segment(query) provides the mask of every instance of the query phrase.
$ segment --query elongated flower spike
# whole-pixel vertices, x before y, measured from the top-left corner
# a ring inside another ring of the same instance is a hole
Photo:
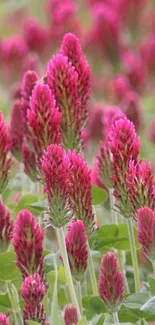
[[[112,156],[106,142],[102,141],[100,142],[99,151],[97,155],[96,154],[95,162],[95,166],[96,174],[97,178],[101,181],[101,183],[105,185],[108,189],[113,188],[113,182],[112,178],[113,174]]]
[[[139,242],[142,246],[143,252],[145,253],[152,263],[154,263],[155,261],[155,215],[153,211],[149,208],[148,207],[144,207],[144,208],[139,209],[137,213],[138,217],[138,236],[137,238]]]
[[[30,149],[26,143],[25,141],[22,146],[22,161],[24,165],[24,171],[29,178],[34,182],[38,181],[37,180],[38,175],[37,174],[37,170],[36,157],[35,152]]]
[[[76,306],[69,304],[71,305],[67,305],[64,310],[64,319],[65,325],[77,325],[79,320]]]
[[[123,279],[123,275],[119,270],[117,259],[113,253],[106,253],[108,254],[104,255],[101,263],[99,275],[99,294],[108,309],[112,312],[116,312],[119,310],[123,300],[124,288]]]
[[[12,238],[13,228],[13,220],[12,222],[10,218],[10,214],[9,212],[2,203],[0,200],[0,252],[4,252],[7,251],[7,250]]]
[[[89,65],[84,55],[83,55],[81,47],[78,39],[74,34],[70,33],[69,33],[64,36],[61,46],[60,50],[60,54],[61,53],[69,58],[68,59],[72,64],[75,68],[75,69],[78,74],[78,95],[81,101],[82,108],[81,113],[81,118],[85,119],[87,114],[88,114],[87,103],[90,97],[91,89],[91,73]]]
[[[9,171],[11,164],[11,156],[9,155],[10,143],[10,141],[7,132],[5,121],[4,121],[2,112],[0,110],[0,192],[1,194],[4,190],[8,182],[8,177]]]
[[[69,230],[66,237],[66,245],[68,256],[69,261],[72,275],[77,281],[80,281],[83,277],[87,268],[88,253],[87,242],[87,237],[85,233],[85,227],[83,221],[79,220],[72,222],[69,227]]]
[[[62,139],[65,150],[69,148],[71,149],[75,148],[79,150],[80,143],[81,129],[83,125],[83,119],[81,111],[81,104],[80,100],[78,96],[78,74],[75,69],[75,68],[65,55],[64,57],[61,53],[52,58],[49,62],[47,72],[47,82],[52,91],[53,94],[56,100],[56,104],[59,108],[62,114],[61,126],[62,134]]]
[[[24,278],[30,275],[38,272],[43,279],[43,255],[42,257],[43,249],[43,239],[44,235],[40,225],[36,223],[36,219],[27,209],[20,211],[17,217],[13,233],[13,243],[14,249],[16,253],[16,263],[23,277]]]
[[[9,135],[11,143],[11,150],[14,156],[19,160],[21,159],[22,144],[23,140],[24,132],[24,125],[22,107],[21,102],[19,99],[17,102],[17,99],[12,108],[10,125],[9,130]]]
[[[55,105],[55,100],[48,85],[38,82],[34,88],[32,96],[30,102],[30,108],[27,112],[27,117],[28,123],[30,130],[31,140],[36,154],[38,159],[38,163],[39,165],[39,160],[42,155],[43,151],[48,145],[53,143],[57,144],[60,143],[61,136],[60,131],[60,124],[61,114],[58,109]]]
[[[155,206],[155,198],[153,182],[153,173],[151,163],[144,160],[138,161],[137,163],[133,160],[129,161],[129,166],[126,173],[126,181],[128,188],[128,196],[130,200],[132,209],[132,213],[135,218],[137,218],[137,210],[141,208],[142,207],[147,206],[153,210],[154,212]]]
[[[118,120],[122,118],[125,118],[125,115],[118,106],[110,106],[112,107],[107,107],[104,111],[102,119],[103,127],[103,134],[105,138],[108,136],[109,131],[110,131],[112,126],[116,120]]]
[[[44,175],[46,190],[48,195],[49,207],[49,213],[47,223],[59,228],[68,222],[70,218],[67,204],[68,200],[68,196],[70,184],[69,175],[70,162],[64,149],[59,145],[50,144],[44,152],[41,162],[42,170]]]
[[[69,174],[71,186],[69,188],[69,205],[75,218],[83,221],[85,225],[87,235],[90,235],[95,228],[95,224],[93,210],[92,211],[91,184],[91,171],[83,157],[78,154],[75,150],[71,151],[68,151],[68,157],[70,161],[70,174]]]
[[[2,313],[0,313],[0,324],[3,325],[9,325],[10,323],[8,317]]]

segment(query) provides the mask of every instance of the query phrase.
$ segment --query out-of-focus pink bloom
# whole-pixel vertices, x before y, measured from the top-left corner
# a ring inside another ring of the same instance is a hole
[[[21,85],[18,83],[16,83],[12,85],[10,90],[10,94],[11,100],[14,100],[12,101],[16,100],[21,99]]]
[[[39,163],[39,159],[42,155],[43,151],[48,145],[53,143],[57,144],[60,143],[61,136],[60,132],[60,128],[61,114],[56,106],[56,103],[54,98],[48,85],[38,82],[34,88],[30,102],[30,109],[27,110],[27,118],[30,131],[31,139],[35,152],[38,158],[38,165]]]
[[[0,192],[1,194],[4,190],[8,182],[8,174],[10,169],[11,163],[11,156],[9,155],[10,145],[10,141],[7,133],[6,124],[3,118],[3,115],[1,111],[0,112]]]
[[[3,59],[6,64],[13,64],[17,63],[19,64],[22,59],[24,59],[28,51],[27,45],[23,38],[22,38],[19,36],[13,36],[4,40],[3,41]]]
[[[37,179],[37,172],[36,157],[35,153],[30,149],[26,143],[25,141],[22,145],[22,161],[24,164],[24,171],[28,177],[30,177],[31,180],[35,182]]]
[[[48,196],[49,205],[48,224],[51,224],[58,228],[62,226],[68,222],[70,217],[68,211],[67,203],[68,201],[68,195],[70,186],[69,173],[70,163],[66,153],[64,149],[59,145],[50,144],[44,152],[43,156],[41,160],[42,169],[44,176],[46,189]]]
[[[11,145],[11,150],[13,155],[19,160],[21,159],[21,153],[23,140],[24,132],[24,125],[22,108],[21,101],[19,100],[17,101],[16,99],[16,103],[15,101],[12,108],[11,117],[9,130],[9,134]]]
[[[137,238],[139,242],[142,246],[143,251],[151,261],[152,262],[154,263],[155,259],[155,217],[154,213],[150,208],[146,207],[139,209],[137,215],[138,213],[138,236]]]
[[[14,249],[16,253],[16,263],[23,277],[24,278],[30,275],[37,273],[43,278],[43,255],[42,257],[43,249],[43,240],[44,236],[43,231],[40,227],[40,225],[36,223],[36,219],[27,209],[20,211],[17,217],[13,233],[13,243]]]
[[[130,200],[132,209],[133,215],[136,219],[137,215],[137,210],[141,208],[142,207],[147,206],[153,210],[154,210],[155,206],[155,196],[153,188],[153,173],[151,163],[144,160],[142,160],[136,163],[133,159],[129,162],[129,166],[126,173],[126,181],[128,188],[128,196]]]
[[[91,184],[93,185],[97,185],[99,187],[107,190],[106,186],[104,185],[106,184],[103,184],[98,176],[96,165],[91,169]]]
[[[138,132],[141,130],[143,123],[143,116],[141,100],[139,94],[133,91],[130,91],[126,93],[120,104],[121,107],[123,111],[129,120],[132,121],[135,126],[136,131]]]
[[[69,305],[67,305],[64,310],[64,319],[65,325],[77,325],[79,320],[78,315],[77,309],[76,306],[75,306],[71,304]]]
[[[91,195],[91,171],[83,157],[78,154],[75,150],[71,151],[68,151],[68,157],[70,161],[70,171],[69,175],[71,184],[69,188],[69,204],[75,218],[83,221],[85,225],[87,235],[91,233],[94,229],[95,227],[94,216],[92,208]]]
[[[69,227],[69,230],[66,237],[66,245],[71,272],[74,278],[78,281],[80,281],[83,277],[87,268],[88,253],[87,242],[87,237],[85,233],[85,227],[83,221],[79,220],[76,221],[71,223]]]
[[[143,62],[145,62],[147,66],[148,70],[151,75],[155,73],[155,59],[154,61],[155,55],[155,34],[150,36],[142,45],[140,51],[141,49],[141,54]]]
[[[42,301],[44,296],[45,296],[46,290],[47,289],[39,274],[32,274],[34,275],[30,275],[24,279],[24,281],[22,285],[21,292],[22,298],[23,298],[26,305],[33,304],[33,305],[37,305]]]
[[[0,314],[0,324],[3,325],[9,325],[10,323],[8,318],[5,314],[1,313]]]
[[[104,255],[101,263],[99,277],[99,294],[108,309],[113,312],[118,311],[122,303],[123,299],[124,292],[123,275],[119,270],[117,259],[113,253],[106,253],[108,254]]]
[[[102,121],[103,125],[103,129],[102,131],[105,138],[107,137],[112,125],[113,125],[114,122],[122,118],[125,118],[125,115],[118,106],[109,106],[111,107],[106,107],[104,111]]]
[[[78,74],[78,95],[81,101],[81,105],[83,106],[81,112],[81,118],[85,119],[88,113],[87,104],[88,101],[90,97],[91,91],[91,74],[90,67],[84,55],[83,55],[81,47],[78,39],[74,34],[70,33],[69,33],[64,36],[61,46],[60,52],[65,56],[67,56],[69,61],[71,62]]]
[[[84,145],[88,143],[91,140],[97,139],[97,140],[102,138],[102,133],[103,125],[102,120],[104,112],[104,108],[102,104],[96,104],[92,106],[91,106],[89,111],[88,112],[88,120],[87,120],[85,128],[82,130],[82,134],[81,134]]]
[[[27,320],[31,320],[38,323],[38,322],[42,325],[49,325],[49,323],[46,317],[44,306],[43,304],[38,304],[37,306],[32,304],[32,305],[30,304],[26,307],[28,308],[24,310],[24,315],[23,315],[24,320],[24,324],[27,324]]]
[[[40,63],[39,56],[35,53],[31,53],[31,52],[24,58],[22,66],[22,74],[26,73],[29,70],[39,72],[40,70]]]
[[[10,243],[12,237],[13,227],[13,221],[11,221],[10,217],[10,213],[5,207],[0,200],[0,249],[1,253],[6,251],[7,250]]]
[[[41,25],[34,17],[30,17],[25,21],[24,28],[24,38],[30,50],[40,53],[43,53],[47,47],[49,41],[48,36],[48,32],[46,28],[42,26]]]
[[[101,140],[98,154],[96,155],[95,164],[95,168],[97,176],[97,177],[101,182],[103,184],[109,189],[113,187],[113,183],[112,178],[113,172],[112,157],[109,149],[107,145],[103,140],[102,142]]]
[[[58,54],[49,61],[47,73],[47,78],[48,84],[51,89],[54,96],[56,100],[56,103],[62,113],[62,119],[61,124],[63,145],[67,150],[68,148],[72,149],[74,148],[79,149],[80,143],[81,127],[82,129],[86,117],[84,117],[82,112],[83,108],[80,100],[78,96],[78,75],[73,66],[71,62],[69,62],[67,57],[62,55],[63,54]]]
[[[124,69],[125,73],[129,79],[131,86],[135,91],[139,92],[143,91],[143,90],[145,86],[147,74],[146,76],[146,70],[144,65],[142,61],[140,56],[138,56],[132,52],[131,51],[127,51],[124,55],[123,59],[124,63]]]
[[[148,137],[151,142],[154,143],[155,143],[155,118],[153,118],[151,123],[149,127],[148,133]]]
[[[130,83],[128,78],[124,75],[119,75],[114,78],[113,83],[114,97],[116,98],[117,102],[120,102],[124,96],[130,89]]]

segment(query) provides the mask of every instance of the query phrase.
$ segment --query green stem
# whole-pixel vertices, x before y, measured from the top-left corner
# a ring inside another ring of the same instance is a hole
[[[81,285],[80,281],[76,281],[76,289],[78,300],[79,305],[81,314],[81,316],[83,312],[82,303],[82,298]]]
[[[88,266],[90,277],[91,282],[93,291],[93,295],[98,296],[98,288],[96,278],[94,266],[92,257],[91,252],[91,250],[88,242]]]
[[[134,273],[135,287],[135,291],[138,292],[140,291],[140,282],[139,271],[137,255],[136,248],[136,244],[134,232],[133,219],[131,218],[130,217],[127,221],[128,226],[128,230],[130,245],[131,254],[133,267]]]
[[[114,323],[117,324],[119,324],[119,321],[118,314],[119,313],[115,312],[113,314]]]
[[[87,294],[87,281],[86,272],[84,276],[82,288],[83,288],[83,295],[86,296]]]
[[[111,189],[109,189],[109,195],[110,205],[111,215],[112,223],[117,225],[118,223],[117,212],[115,211],[114,210],[115,203],[114,200],[115,199],[113,195],[113,188]]]
[[[152,265],[154,277],[155,279],[155,263],[153,262],[152,261]]]
[[[11,305],[14,317],[15,323],[17,325],[23,325],[23,320],[20,307],[19,299],[17,291],[14,285],[9,281],[7,281],[6,284],[8,294],[10,302],[11,302]]]
[[[124,280],[125,292],[125,293],[129,294],[130,293],[127,279],[126,275],[125,264],[126,255],[125,257],[125,251],[118,250],[117,254],[118,258],[118,260],[121,273],[122,272]]]
[[[77,299],[74,287],[71,273],[70,268],[66,246],[64,234],[63,227],[59,228],[57,228],[58,242],[60,246],[60,250],[62,255],[65,271],[66,279],[68,285],[71,298],[72,303],[77,307],[78,312],[80,319],[81,317],[81,315]]]

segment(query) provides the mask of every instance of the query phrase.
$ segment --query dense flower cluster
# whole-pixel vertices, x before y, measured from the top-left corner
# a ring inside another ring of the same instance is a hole
[[[1,201],[0,203],[0,252],[5,252],[8,248],[9,245],[12,238],[13,228],[13,221],[11,221],[10,214],[10,213],[5,207],[2,203]]]
[[[64,310],[64,319],[65,325],[76,325],[78,324],[78,320],[79,320],[77,311],[76,306],[69,304],[71,305],[67,305]]]
[[[0,314],[0,321],[1,325],[9,325],[10,324],[9,321],[8,317],[5,315],[1,313]]]

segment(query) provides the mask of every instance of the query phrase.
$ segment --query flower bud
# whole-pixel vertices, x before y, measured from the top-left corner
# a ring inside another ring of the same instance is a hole
[[[64,310],[64,319],[65,325],[77,325],[79,320],[78,318],[78,314],[76,306],[69,304],[71,305],[67,305]]]

